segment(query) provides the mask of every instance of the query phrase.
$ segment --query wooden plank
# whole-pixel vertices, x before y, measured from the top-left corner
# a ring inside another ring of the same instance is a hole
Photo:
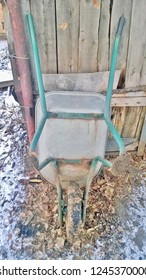
[[[122,97],[120,98],[125,97],[131,98],[140,97],[145,97],[146,96],[146,92],[144,91],[140,91],[142,90],[138,91],[134,91],[128,92],[130,91],[126,92],[128,91],[118,92],[117,90],[117,93],[113,93],[112,97],[117,98],[118,97]]]
[[[33,89],[37,91],[38,89],[37,79],[36,74],[35,66],[34,62],[34,58],[31,44],[30,37],[27,25],[26,19],[26,15],[30,13],[31,12],[30,7],[30,2],[32,1],[24,0],[22,1],[20,1],[21,7],[22,16],[24,28],[26,38],[27,46],[27,55],[30,61],[30,67],[32,83],[34,88]]]
[[[142,156],[144,153],[146,142],[146,115],[144,121],[144,122],[142,130],[140,139],[138,149],[137,155],[140,156]]]
[[[127,107],[126,109],[126,113],[125,122],[122,133],[122,137],[135,137],[138,125],[140,119],[141,111],[141,107]]]
[[[109,69],[109,32],[110,14],[110,2],[112,1],[108,0],[106,1],[102,0],[101,5],[100,13],[99,30],[99,37],[98,44],[99,42],[98,51],[98,71],[108,71]]]
[[[17,96],[20,96],[19,101],[21,101],[22,100],[21,95],[22,97],[21,91],[20,80],[18,70],[18,68],[15,56],[14,57],[15,52],[12,33],[11,26],[11,24],[8,10],[7,5],[3,5],[3,12],[4,16],[5,28],[8,44],[8,46],[10,57],[12,70],[14,83],[16,94],[17,92]],[[7,85],[7,81],[5,84],[5,82],[1,85],[3,86]],[[8,85],[11,85],[11,81],[10,84]],[[22,103],[21,104],[22,106]]]
[[[2,5],[0,2],[0,37],[1,39],[5,39],[6,38],[6,34],[4,28],[4,19]]]
[[[111,106],[114,107],[133,107],[146,106],[146,96],[144,97],[119,97],[121,96],[117,97],[114,97],[114,94],[111,102]]]
[[[133,6],[132,13],[131,26],[129,43],[128,58],[127,62],[126,79],[126,88],[139,86],[141,83],[141,81],[145,79],[145,83],[146,85],[146,81],[145,70],[143,74],[143,71],[144,55],[146,44],[146,33],[144,32],[146,24],[146,2],[145,0],[141,0],[139,6],[136,0],[133,0]]]
[[[58,64],[58,73],[68,73],[73,72],[71,73],[77,72],[78,66],[78,52],[79,46],[78,48],[79,41],[78,43],[79,29],[79,15],[80,7],[79,5],[80,1],[78,0],[74,1],[70,0],[57,0],[56,3],[57,26],[57,42]]]
[[[31,12],[33,16],[35,28],[36,29],[37,39],[41,64],[42,72],[45,73],[57,73],[56,52],[56,34],[55,25],[56,27],[55,18],[55,1],[53,0],[32,0],[30,1],[31,5]]]
[[[107,72],[89,73],[81,73],[73,74],[75,73],[65,74],[49,74],[43,75],[43,79],[45,91],[58,90],[63,90],[78,91],[105,92],[107,88],[109,74],[108,70]],[[118,83],[120,72],[121,71],[116,71],[115,75],[114,84],[113,88],[116,89]]]
[[[138,146],[138,142],[136,138],[122,138],[125,145],[127,151],[131,151],[136,149],[135,148]],[[114,139],[108,139],[107,143],[106,152],[110,153],[114,152],[118,152],[119,150],[118,145]]]
[[[143,56],[143,61],[141,75],[140,80],[140,84],[141,86],[146,85],[146,44],[142,47],[144,48],[143,51],[144,49]]]
[[[132,0],[114,0],[113,3],[111,17],[110,37],[110,61],[112,52],[113,44],[118,23],[119,19],[123,14],[125,18],[125,24],[122,35],[120,43],[120,46],[118,54],[117,63],[117,69],[121,69],[126,64],[128,49],[129,38],[130,32],[131,17],[132,7]]]
[[[121,136],[122,134],[123,128],[125,123],[126,113],[126,107],[121,108],[115,107],[113,107],[112,110],[111,118],[112,118],[113,125],[115,126],[118,131]],[[111,135],[109,136],[112,138],[114,138]]]
[[[78,71],[81,72],[85,72],[87,73],[92,72],[96,72],[97,70],[97,62],[98,42],[98,34],[99,24],[100,12],[101,0],[81,0],[80,3],[80,24],[79,45],[79,64]]]
[[[135,107],[146,106],[146,92],[142,91],[137,91],[139,92],[133,92],[117,93],[118,94],[114,93],[112,96],[111,105],[113,107]]]
[[[146,113],[146,107],[141,107],[141,113],[139,117],[139,120],[135,135],[136,138],[139,139],[140,139],[140,137],[143,125]]]

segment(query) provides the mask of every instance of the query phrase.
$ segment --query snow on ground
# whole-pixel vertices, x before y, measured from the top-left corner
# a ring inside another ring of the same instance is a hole
[[[116,178],[111,175],[105,170],[95,181],[90,191],[87,213],[87,221],[85,227],[76,239],[72,246],[66,241],[65,227],[60,231],[58,224],[57,196],[55,188],[44,181],[37,170],[33,167],[33,163],[26,160],[28,158],[28,145],[26,132],[20,108],[16,106],[15,102],[10,100],[7,92],[0,91],[0,192],[0,259],[79,259],[100,260],[131,259],[146,259],[146,172],[146,162],[141,159],[133,158],[132,162],[134,170],[132,175],[128,174],[126,178]],[[12,106],[8,106],[11,102]]]

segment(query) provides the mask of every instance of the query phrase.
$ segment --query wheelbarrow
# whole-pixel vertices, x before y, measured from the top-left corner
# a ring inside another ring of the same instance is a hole
[[[125,149],[124,144],[118,132],[113,125],[110,119],[110,112],[112,91],[118,51],[120,39],[125,21],[124,15],[119,20],[113,48],[110,72],[106,97],[102,94],[91,92],[81,92],[61,91],[44,93],[44,89],[37,44],[32,15],[28,14],[27,20],[33,52],[36,72],[40,97],[37,101],[35,109],[35,123],[36,131],[30,147],[33,152],[37,148],[39,167],[42,176],[49,182],[57,187],[58,199],[58,213],[60,227],[65,220],[68,241],[72,242],[74,235],[76,235],[80,226],[84,224],[86,219],[86,212],[88,196],[91,184],[93,179],[99,172],[102,166],[112,167],[112,163],[105,159],[105,154],[108,129],[118,144],[120,156],[124,153]]]

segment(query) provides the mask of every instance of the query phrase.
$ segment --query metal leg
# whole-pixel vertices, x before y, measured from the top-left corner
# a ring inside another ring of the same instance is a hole
[[[86,212],[87,206],[88,196],[90,188],[91,182],[87,182],[84,192],[83,197],[83,207],[82,218],[83,224],[85,224],[86,216]]]
[[[93,160],[91,164],[90,170],[88,176],[86,185],[83,196],[83,209],[82,216],[83,224],[85,223],[86,217],[86,212],[88,197],[89,192],[91,184],[93,178],[94,172],[97,162],[97,160]]]
[[[60,227],[62,226],[63,218],[63,198],[61,186],[59,177],[58,162],[56,161],[54,161],[53,164],[55,168],[56,176],[56,183],[58,198],[58,219]]]
[[[60,228],[62,226],[63,218],[63,209],[62,200],[63,202],[62,195],[62,190],[60,185],[58,182],[57,186],[58,200],[58,217]]]

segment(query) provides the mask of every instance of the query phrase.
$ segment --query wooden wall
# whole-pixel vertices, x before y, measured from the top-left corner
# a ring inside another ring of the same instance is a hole
[[[145,30],[146,24],[146,0],[54,0],[20,0],[28,45],[28,52],[30,56],[30,62],[35,89],[37,89],[33,59],[26,23],[25,15],[30,12],[32,13],[34,20],[37,36],[42,70],[43,74],[68,73],[91,73],[104,71],[108,71],[110,67],[111,56],[114,38],[118,22],[120,16],[125,15],[126,21],[122,36],[117,65],[118,70],[123,69],[123,82],[120,86],[122,89],[123,98],[129,98],[127,104],[124,100],[128,99],[121,99],[122,105],[115,106],[112,111],[113,122],[123,137],[135,137],[140,138],[140,136],[144,120],[146,104],[146,34]]]
[[[2,6],[0,2],[0,38],[3,38],[1,39],[6,38],[6,36],[4,28],[4,20]]]

